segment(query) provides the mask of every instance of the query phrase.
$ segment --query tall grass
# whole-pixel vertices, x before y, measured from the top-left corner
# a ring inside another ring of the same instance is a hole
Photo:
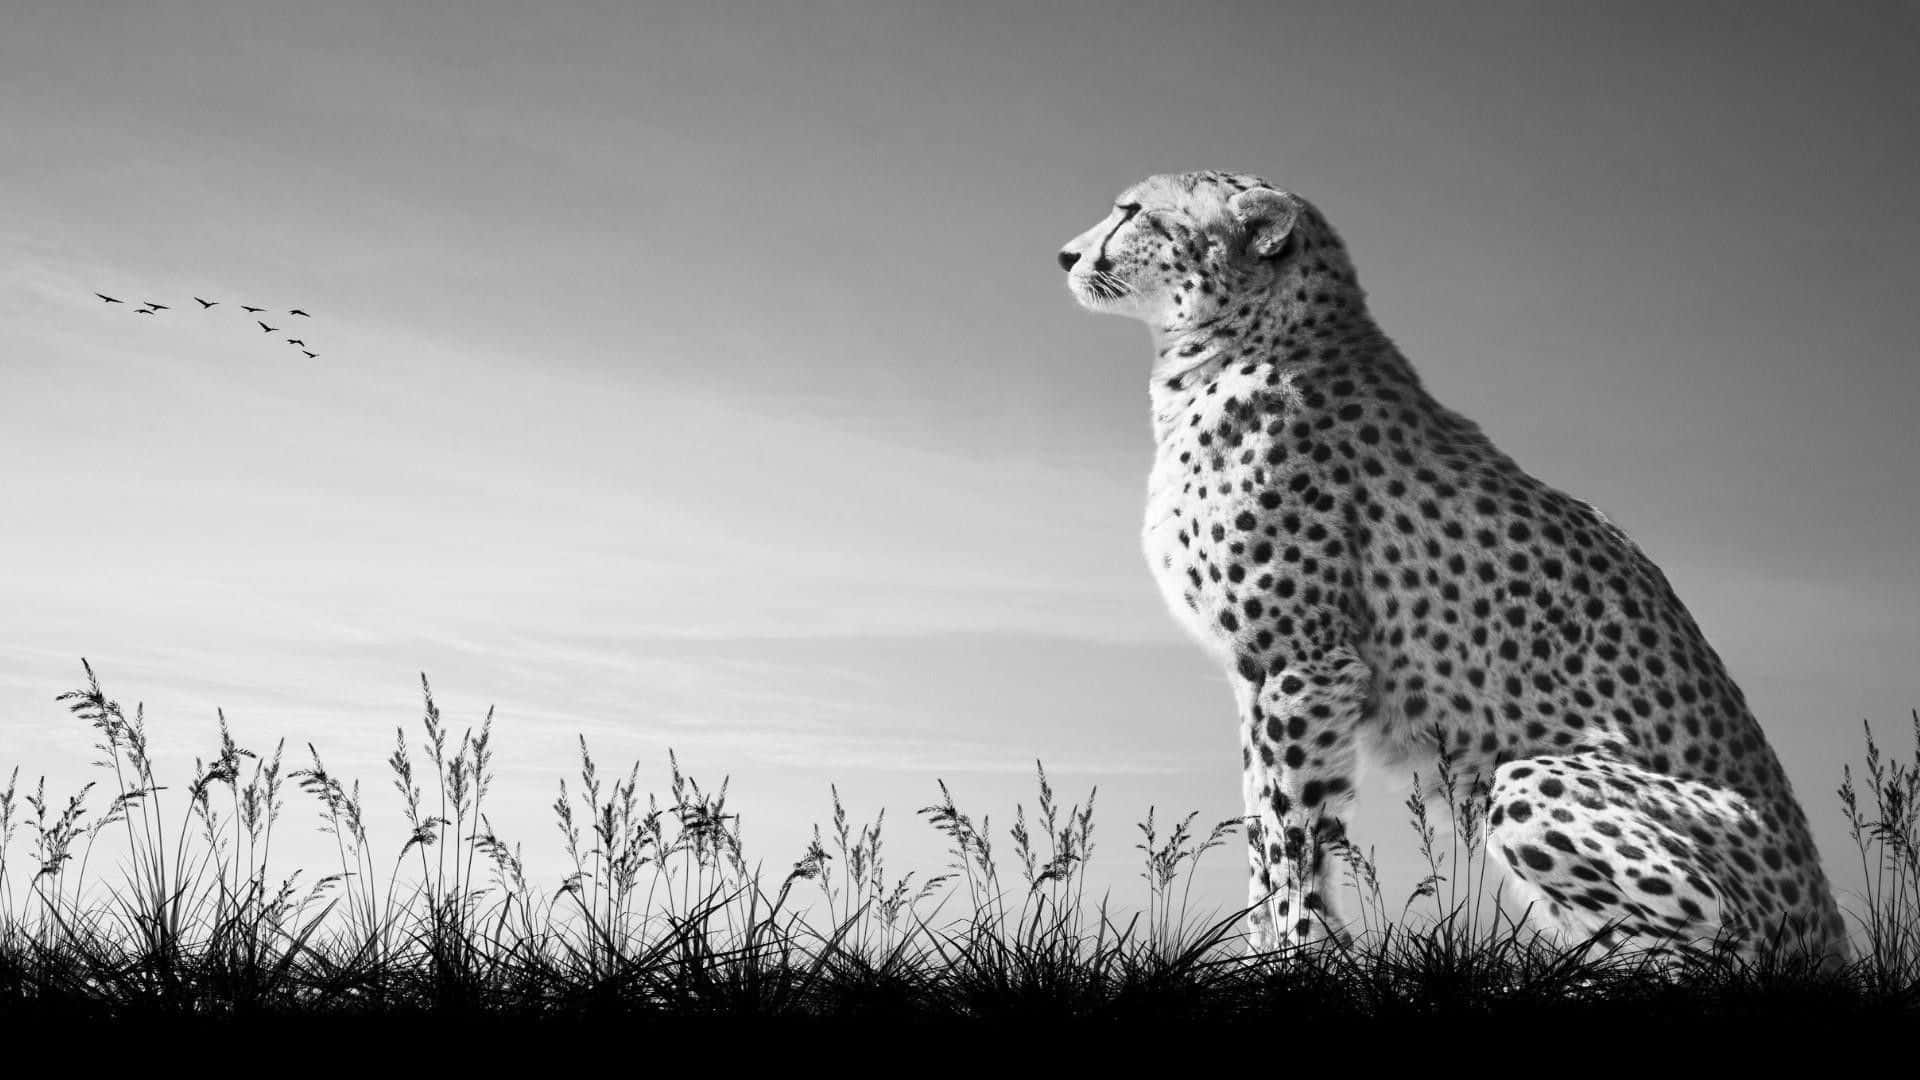
[[[1868,731],[1864,793],[1847,770],[1839,794],[1868,884],[1858,961],[1826,975],[1786,958],[1673,967],[1543,940],[1502,904],[1480,843],[1486,789],[1446,757],[1406,805],[1427,873],[1397,907],[1383,895],[1372,855],[1343,842],[1334,850],[1355,903],[1352,936],[1313,948],[1254,953],[1243,946],[1243,911],[1195,913],[1189,902],[1197,862],[1240,830],[1237,818],[1197,830],[1195,812],[1165,823],[1153,808],[1137,826],[1142,896],[1121,910],[1109,895],[1088,896],[1097,788],[1068,805],[1037,762],[1035,812],[1018,803],[1008,831],[965,811],[945,781],[918,816],[947,841],[948,864],[932,875],[894,874],[885,857],[886,812],[856,823],[830,786],[831,817],[791,864],[749,862],[726,784],[702,785],[670,751],[666,798],[641,790],[637,767],[604,774],[582,738],[577,776],[561,782],[551,809],[568,869],[550,890],[528,881],[521,848],[498,835],[488,815],[495,755],[492,714],[455,734],[422,677],[423,713],[413,733],[398,727],[386,765],[404,826],[395,841],[375,840],[358,780],[333,774],[310,743],[299,769],[239,745],[220,713],[215,748],[177,792],[156,776],[144,714],[111,701],[85,661],[86,687],[59,696],[96,735],[98,777],[64,800],[11,774],[0,796],[0,1013],[203,1016],[318,1015],[1256,1018],[1284,1008],[1295,1019],[1381,1018],[1598,1007],[1710,1011],[1731,1002],[1816,1001],[1853,1010],[1913,1010],[1920,999],[1920,763],[1888,762]],[[316,880],[274,873],[274,840],[294,789],[331,843],[333,861]]]
[[[1911,988],[1920,981],[1920,750],[1912,762],[1885,761],[1869,725],[1863,722],[1867,789],[1873,805],[1863,808],[1850,765],[1843,767],[1843,780],[1837,793],[1853,841],[1866,887],[1864,911],[1856,913],[1873,963],[1868,973],[1882,989]],[[1911,715],[1916,748],[1920,748],[1920,709]]]

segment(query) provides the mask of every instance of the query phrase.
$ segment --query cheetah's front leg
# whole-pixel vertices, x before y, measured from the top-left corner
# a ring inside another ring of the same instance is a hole
[[[1253,942],[1256,949],[1307,943],[1337,934],[1340,923],[1333,908],[1326,860],[1330,850],[1346,838],[1356,759],[1356,731],[1370,683],[1370,671],[1354,650],[1344,645],[1291,663],[1240,690],[1252,864],[1250,891]]]

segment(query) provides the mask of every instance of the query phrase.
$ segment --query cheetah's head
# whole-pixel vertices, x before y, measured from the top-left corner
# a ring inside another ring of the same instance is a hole
[[[1068,243],[1057,256],[1074,297],[1087,309],[1135,317],[1160,330],[1176,332],[1208,323],[1230,305],[1237,306],[1274,287],[1309,235],[1321,231],[1318,213],[1303,199],[1277,189],[1255,176],[1214,172],[1156,175],[1123,191],[1104,220]]]

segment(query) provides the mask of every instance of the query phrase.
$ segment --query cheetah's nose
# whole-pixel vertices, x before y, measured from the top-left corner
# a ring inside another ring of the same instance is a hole
[[[1078,253],[1062,250],[1058,255],[1058,261],[1062,269],[1070,272],[1081,256]]]

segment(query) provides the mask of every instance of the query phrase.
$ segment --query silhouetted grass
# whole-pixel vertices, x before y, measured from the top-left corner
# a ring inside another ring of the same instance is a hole
[[[671,754],[668,801],[639,790],[637,770],[603,775],[583,738],[577,781],[562,784],[552,808],[570,870],[551,892],[528,883],[519,848],[497,835],[487,815],[495,761],[492,716],[455,736],[422,678],[425,709],[416,743],[399,729],[387,768],[404,812],[405,839],[384,851],[371,839],[359,782],[333,774],[310,744],[299,768],[239,746],[221,714],[216,749],[180,790],[155,776],[144,717],[108,699],[89,665],[86,688],[60,696],[97,733],[101,778],[67,799],[19,787],[17,767],[0,796],[0,1017],[80,1019],[458,1018],[555,1022],[731,1019],[884,1022],[1267,1022],[1270,1017],[1320,1024],[1612,1016],[1651,1024],[1712,1018],[1909,1017],[1920,1007],[1920,764],[1885,761],[1868,731],[1864,793],[1849,770],[1838,793],[1869,885],[1856,960],[1836,971],[1778,948],[1750,963],[1702,952],[1666,958],[1549,943],[1502,908],[1478,843],[1485,788],[1441,759],[1442,823],[1417,795],[1406,804],[1428,872],[1396,912],[1382,895],[1372,857],[1346,844],[1335,850],[1356,904],[1351,941],[1256,954],[1244,947],[1242,910],[1196,918],[1187,901],[1197,859],[1231,839],[1241,824],[1138,823],[1145,906],[1124,916],[1086,891],[1097,792],[1064,807],[1038,764],[1036,813],[1019,806],[1006,836],[1017,877],[1004,881],[989,819],[964,812],[945,783],[920,816],[948,839],[949,863],[933,876],[893,875],[884,855],[885,816],[850,823],[835,787],[831,822],[787,869],[770,874],[747,859],[726,789],[701,786]],[[270,874],[275,834],[291,793],[303,794],[333,846],[334,862],[315,880]],[[92,857],[102,838],[124,849],[117,879],[103,879]]]

